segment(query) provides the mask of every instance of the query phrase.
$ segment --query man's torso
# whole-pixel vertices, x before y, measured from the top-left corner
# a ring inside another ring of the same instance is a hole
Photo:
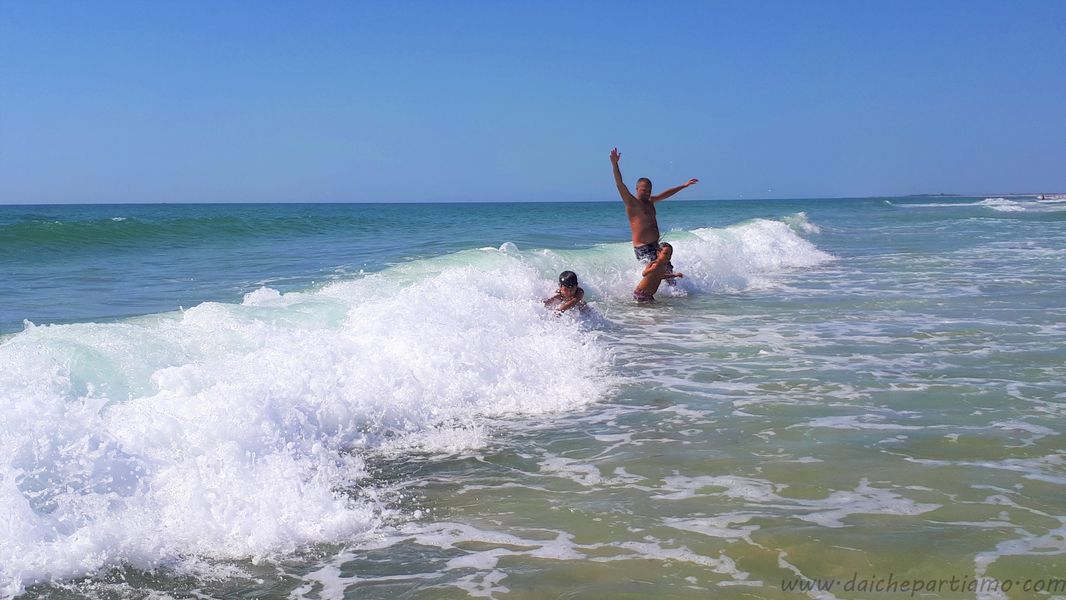
[[[632,240],[634,247],[658,242],[659,236],[655,207],[651,199],[645,202],[636,199],[626,203],[626,209],[632,232]]]

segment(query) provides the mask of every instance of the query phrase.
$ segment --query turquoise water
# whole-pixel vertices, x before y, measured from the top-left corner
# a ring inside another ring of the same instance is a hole
[[[629,297],[639,275],[620,204],[230,205],[0,207],[0,429],[0,595],[78,598],[210,597],[339,598],[869,597],[878,581],[981,581],[984,591],[938,589],[934,595],[989,598],[1062,596],[1066,547],[1066,275],[1066,204],[1023,198],[882,198],[874,199],[664,203],[659,222],[686,277],[678,288],[662,289],[654,306],[637,306]],[[585,318],[554,317],[539,306],[562,269],[576,270],[594,310]],[[789,590],[796,582],[837,585],[821,592]]]

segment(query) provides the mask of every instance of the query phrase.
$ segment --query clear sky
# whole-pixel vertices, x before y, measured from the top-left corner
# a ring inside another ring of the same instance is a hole
[[[618,145],[626,180],[648,175],[658,190],[696,176],[702,184],[684,193],[688,199],[853,196],[948,192],[1066,191],[1066,2],[901,1],[669,2],[272,2],[204,1],[68,2],[0,0],[0,203],[133,202],[277,202],[614,200],[608,153]]]

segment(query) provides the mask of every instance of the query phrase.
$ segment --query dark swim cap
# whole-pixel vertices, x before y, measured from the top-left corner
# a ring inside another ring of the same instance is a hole
[[[578,285],[578,281],[577,276],[574,272],[570,271],[563,271],[559,276],[559,282],[561,286],[566,287],[574,287]]]

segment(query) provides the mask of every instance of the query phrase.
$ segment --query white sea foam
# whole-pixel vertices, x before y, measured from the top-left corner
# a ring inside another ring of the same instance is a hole
[[[675,247],[673,266],[686,276],[676,287],[661,287],[659,294],[680,295],[772,286],[783,272],[826,263],[834,258],[799,235],[797,230],[807,233],[817,232],[817,228],[802,212],[785,218],[789,223],[773,220],[757,219],[721,228],[704,228],[691,231],[674,231],[663,237]],[[484,248],[405,266],[406,272],[422,274],[461,261],[484,267],[496,267],[514,262],[530,266],[550,278],[565,270],[575,271],[588,297],[613,301],[622,300],[629,301],[642,267],[635,259],[631,245],[626,243],[604,245],[582,250],[521,249],[510,242],[498,248]]]
[[[773,276],[783,271],[815,266],[832,260],[832,256],[818,249],[815,245],[796,234],[785,222],[757,219],[748,222],[720,229],[697,229],[692,232],[698,239],[689,244],[687,238],[676,242],[677,265],[684,273],[683,264],[693,264],[686,273],[688,280],[700,289],[718,290],[768,286]],[[801,221],[813,227],[804,217]]]
[[[982,552],[976,555],[974,559],[975,567],[975,577],[984,577],[989,566],[1000,558],[1010,556],[1045,556],[1060,557],[1066,553],[1066,518],[1059,516],[1054,516],[1059,522],[1059,526],[1042,535],[1034,535],[1021,528],[1014,529],[1021,537],[1000,542],[993,550]],[[1003,598],[1008,596],[998,593],[979,593],[977,597],[982,599]]]
[[[958,208],[962,207],[971,208],[976,207],[989,209],[998,212],[1009,212],[1013,213],[1030,212],[1057,212],[1066,208],[1057,202],[1053,202],[1024,199],[1011,199],[1000,197],[992,197],[973,202],[944,202],[922,203],[894,203],[890,201],[885,201],[888,205],[899,208]]]
[[[706,495],[725,497],[745,502],[750,509],[762,506],[792,512],[796,518],[826,527],[845,527],[844,518],[857,514],[899,515],[906,516],[918,515],[937,509],[941,505],[918,503],[889,489],[871,487],[867,479],[863,478],[855,489],[835,491],[822,499],[795,499],[782,496],[778,493],[789,486],[758,479],[736,476],[705,476],[695,477],[673,476],[666,479],[660,489],[671,493],[657,495],[652,498],[667,500],[684,500]],[[721,491],[704,492],[705,488],[725,488]],[[723,533],[720,529],[708,527],[706,533],[712,531]]]
[[[599,469],[595,465],[583,463],[572,459],[555,456],[541,461],[540,466],[542,472],[565,477],[584,486],[602,486],[606,481]]]
[[[695,532],[711,537],[733,540],[744,540],[749,543],[754,544],[751,538],[752,533],[759,529],[759,525],[752,525],[734,526],[748,523],[754,515],[739,513],[729,513],[713,517],[693,518],[670,518],[664,519],[664,523],[668,526],[676,529]]]
[[[799,212],[794,215],[784,217],[782,220],[798,233],[805,234],[816,234],[821,233],[821,229],[815,224],[811,222],[805,212]]]
[[[552,455],[546,458],[540,462],[541,472],[545,474],[566,478],[586,487],[599,487],[634,484],[643,481],[642,477],[627,473],[624,468],[616,468],[613,473],[613,477],[605,477],[597,466],[572,459]]]
[[[905,460],[918,464],[941,466],[958,466],[977,467],[1021,473],[1024,478],[1060,485],[1066,485],[1066,475],[1062,475],[1063,467],[1066,463],[1066,457],[1060,454],[1051,454],[1038,458],[1016,459],[1007,459],[999,461],[952,461],[932,459],[921,459],[906,457]]]
[[[789,426],[788,429],[800,427],[865,430],[919,430],[924,428],[920,426],[906,425],[891,423],[885,423],[882,416],[866,414],[864,415],[855,415],[820,417],[811,419],[805,423]]]
[[[507,533],[482,529],[465,523],[439,522],[430,524],[412,523],[382,536],[376,541],[367,540],[360,550],[416,545],[424,553],[426,548],[443,550],[449,556],[438,573],[423,573],[413,572],[393,575],[360,577],[349,575],[342,578],[339,566],[359,557],[359,553],[347,551],[331,557],[329,563],[310,573],[300,575],[305,584],[292,592],[289,598],[303,600],[314,597],[339,597],[347,587],[359,582],[411,581],[439,576],[440,572],[455,572],[446,585],[458,588],[473,597],[494,597],[507,592],[508,569],[500,566],[501,559],[533,558],[542,561],[589,561],[599,563],[623,561],[659,561],[665,563],[688,563],[729,578],[718,581],[716,585],[739,585],[762,586],[762,582],[750,579],[750,574],[740,569],[734,560],[724,553],[714,557],[678,544],[675,540],[661,541],[647,535],[640,540],[622,540],[599,543],[578,543],[572,533],[549,529],[515,530]],[[679,521],[669,525],[679,530],[689,529],[690,523]],[[699,530],[701,524],[692,524]]]
[[[992,423],[992,427],[1009,431],[1021,431],[1032,434],[1032,437],[1022,440],[1022,445],[1028,446],[1043,438],[1050,436],[1058,435],[1057,431],[1053,429],[1039,425],[1018,420],[1011,420],[1009,421]]]
[[[652,497],[656,499],[671,500],[680,500],[699,496],[701,490],[710,487],[725,488],[721,491],[713,494],[754,502],[765,502],[780,499],[777,493],[783,486],[767,481],[738,476],[711,476],[689,477],[677,475],[666,478],[659,489],[671,493],[659,494]]]
[[[938,509],[941,505],[915,502],[888,489],[873,488],[864,477],[854,491],[834,491],[829,497],[819,500],[794,500],[795,503],[813,510],[806,514],[798,515],[798,518],[827,527],[845,527],[843,519],[851,515],[866,514],[908,516],[918,515]]]
[[[457,452],[485,445],[490,437],[483,419],[568,411],[604,397],[611,388],[608,354],[595,328],[603,318],[555,318],[540,306],[559,270],[576,270],[592,304],[629,301],[639,267],[626,243],[579,250],[528,250],[509,244],[401,264],[383,272],[331,283],[306,292],[283,293],[264,287],[245,295],[242,304],[205,303],[179,312],[110,323],[28,327],[0,343],[0,428],[7,433],[0,445],[0,594],[16,594],[32,583],[89,575],[116,566],[185,568],[202,558],[255,560],[288,553],[309,544],[339,542],[376,529],[389,514],[371,492],[354,493],[364,482],[366,453]],[[780,221],[757,220],[724,228],[670,233],[677,250],[676,265],[688,275],[680,294],[767,285],[781,272],[832,259]],[[630,485],[641,479],[618,469],[607,475],[594,466],[560,460],[543,464],[546,474],[568,477],[587,485]]]
[[[363,449],[388,448],[392,451],[455,451],[484,444],[487,438],[479,418],[564,411],[601,398],[610,385],[604,374],[606,354],[595,333],[545,312],[538,301],[547,284],[531,267],[512,261],[494,270],[450,266],[422,279],[384,273],[306,293],[282,294],[265,289],[247,295],[242,305],[206,303],[182,312],[119,323],[31,327],[0,345],[0,428],[9,434],[0,440],[0,595],[11,595],[36,582],[88,574],[125,563],[141,568],[179,564],[194,557],[256,559],[292,551],[307,544],[340,541],[375,527],[387,512],[370,496],[343,492],[364,477]]]
[[[980,206],[984,206],[1000,212],[1021,212],[1026,210],[1022,203],[1002,198],[987,198],[975,204]]]

